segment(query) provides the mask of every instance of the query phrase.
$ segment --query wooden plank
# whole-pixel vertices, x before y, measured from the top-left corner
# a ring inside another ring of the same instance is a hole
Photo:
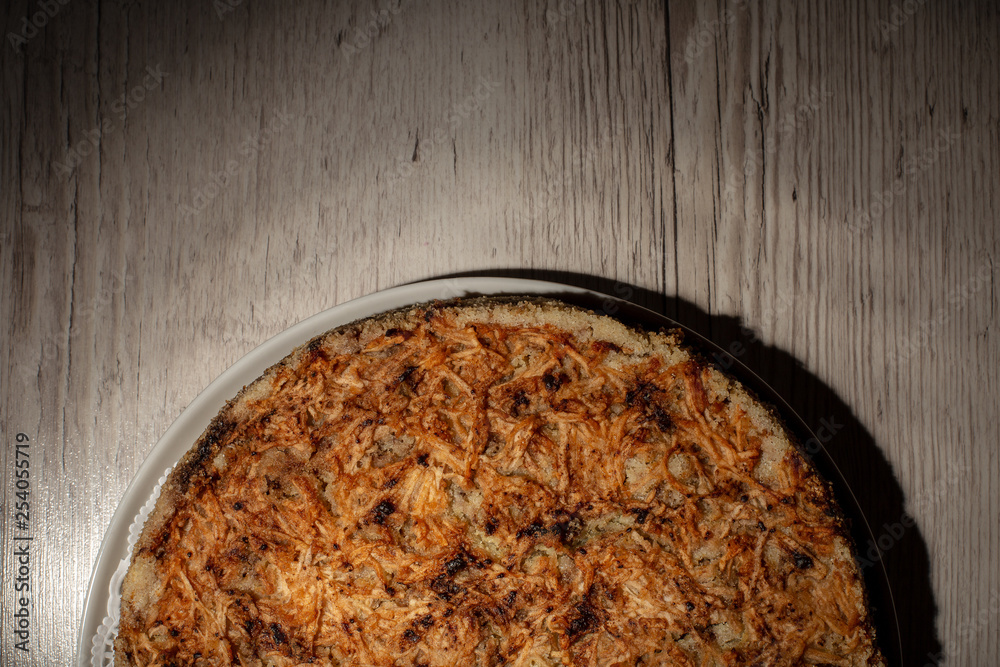
[[[3,49],[0,210],[0,371],[5,509],[14,495],[11,441],[20,431],[31,437],[35,603],[30,654],[15,651],[7,627],[0,635],[0,663],[67,664],[72,656],[83,594],[102,536],[123,491],[159,435],[211,380],[262,341],[317,311],[382,288],[431,277],[476,272],[554,278],[618,292],[677,318],[726,347],[771,383],[814,428],[835,423],[829,447],[885,542],[913,665],[943,653],[948,665],[987,665],[1000,658],[1000,537],[998,511],[996,282],[1000,141],[1000,60],[996,3],[866,2],[681,2],[569,0],[489,6],[446,0],[298,4],[188,2],[61,3],[17,52],[10,41],[40,9],[37,2],[9,3]],[[2,571],[12,573],[15,524],[4,511]],[[0,618],[14,613],[14,590],[6,584],[0,594]],[[892,537],[906,511],[918,526]]]

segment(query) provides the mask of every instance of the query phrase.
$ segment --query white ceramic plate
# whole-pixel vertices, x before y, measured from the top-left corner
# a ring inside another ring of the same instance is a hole
[[[117,630],[120,589],[132,548],[169,469],[186,453],[226,402],[297,346],[333,328],[386,311],[428,301],[475,295],[547,295],[615,315],[648,326],[683,327],[669,319],[610,296],[582,288],[544,281],[490,277],[471,277],[429,281],[392,288],[341,304],[300,322],[257,347],[220,375],[181,413],[152,449],[126,491],[101,545],[87,594],[77,649],[77,667],[109,667],[113,664],[111,645]],[[801,436],[809,433],[808,427],[775,392],[771,391],[764,398],[779,406],[787,423],[795,419]],[[737,361],[736,375],[744,382],[750,374],[767,390],[767,385]],[[692,335],[710,348],[719,348],[696,334]],[[852,498],[840,498],[843,508],[852,507],[844,501],[858,502]],[[884,650],[891,638],[883,635],[881,642]],[[899,637],[897,628],[885,628],[894,637]],[[864,521],[859,507],[857,513]]]

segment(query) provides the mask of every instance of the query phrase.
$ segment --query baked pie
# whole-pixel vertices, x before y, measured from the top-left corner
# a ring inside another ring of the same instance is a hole
[[[832,494],[775,416],[740,385],[684,348],[680,332],[650,333],[554,300],[485,298],[419,305],[336,328],[294,351],[230,401],[172,472],[143,530],[123,586],[120,628],[115,644],[117,666],[230,665],[281,667],[296,665],[691,665],[883,665],[850,539]]]

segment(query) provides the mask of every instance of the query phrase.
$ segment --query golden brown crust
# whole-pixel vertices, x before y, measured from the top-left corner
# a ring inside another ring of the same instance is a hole
[[[231,665],[881,665],[860,577],[829,488],[794,448],[780,423],[737,383],[698,361],[682,348],[679,334],[648,334],[555,301],[482,299],[390,313],[334,330],[296,350],[230,402],[170,476],[139,541],[124,586],[115,662],[120,666]]]

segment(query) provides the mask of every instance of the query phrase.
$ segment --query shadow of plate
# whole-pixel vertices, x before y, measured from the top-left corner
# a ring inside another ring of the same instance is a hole
[[[708,314],[690,302],[618,281],[571,272],[533,269],[496,269],[445,274],[435,279],[490,277],[542,280],[595,291],[610,298],[594,298],[571,292],[552,292],[551,296],[646,327],[661,328],[664,316],[685,330],[686,340],[711,363],[735,377],[777,410],[799,443],[809,443],[805,448],[822,475],[830,482],[849,524],[871,603],[879,643],[890,665],[923,664],[927,656],[941,655],[943,649],[935,630],[936,607],[930,580],[929,555],[918,524],[899,530],[906,513],[903,493],[889,463],[869,431],[855,417],[850,407],[830,388],[786,351],[765,344],[736,317]]]

